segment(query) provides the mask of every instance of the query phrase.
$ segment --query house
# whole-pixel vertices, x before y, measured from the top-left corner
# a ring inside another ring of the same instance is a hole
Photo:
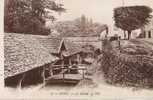
[[[95,36],[96,37],[92,37],[88,36],[90,37],[65,37],[65,39],[73,42],[74,43],[82,45],[82,46],[87,45],[91,45],[96,48],[101,49],[102,44],[101,46],[101,39],[100,41],[99,37]]]
[[[36,37],[38,41],[39,39],[40,44],[44,46],[50,53],[51,54],[55,56],[59,57],[59,60],[54,63],[56,65],[69,65],[70,63],[70,61],[68,61],[73,59],[72,64],[75,62],[80,63],[82,62],[82,54],[85,54],[85,52],[89,54],[89,50],[91,54],[91,50],[87,49],[88,45],[89,47],[93,47],[96,51],[97,50],[101,48],[101,41],[99,41],[98,37],[69,37],[61,38],[46,36],[35,36],[35,39]],[[80,59],[80,61],[77,60]],[[76,61],[73,60],[75,59]]]
[[[59,58],[57,61],[56,60],[52,66],[51,64],[51,68],[47,69],[49,70],[47,71],[52,70],[53,74],[57,74],[61,72],[62,70],[59,68],[66,67],[67,67],[75,63],[78,63],[82,61],[78,59],[81,59],[80,54],[81,50],[79,46],[79,45],[76,44],[70,41],[66,41],[66,40],[61,38],[55,37],[51,36],[53,37],[47,36],[34,36],[34,38],[36,38],[40,43],[42,45],[48,50],[50,54],[55,56]],[[54,66],[55,68],[52,67]],[[53,70],[56,69],[58,70]]]
[[[4,59],[5,57],[4,64],[4,70],[5,86],[20,86],[18,87],[24,86],[36,84],[43,82],[45,77],[41,77],[44,76],[45,76],[45,67],[49,66],[51,63],[57,60],[57,57],[50,55],[47,49],[42,45],[39,42],[33,35],[29,35],[12,33],[5,33],[4,40]]]
[[[81,63],[86,62],[85,59],[91,58],[95,58],[98,54],[99,56],[99,54],[101,50],[101,41],[97,38],[99,37],[68,37],[64,38],[66,42],[67,41],[70,43],[68,44],[70,45],[66,45],[68,46],[65,48],[70,47],[71,47],[71,51],[73,48],[75,52],[77,49],[78,53],[78,54],[81,58]],[[68,43],[64,42],[67,44]]]
[[[153,38],[153,17],[148,24],[144,26],[141,30],[142,32],[140,36],[138,37],[145,38]]]
[[[62,54],[64,58],[65,64],[69,65],[73,65],[74,63],[81,64],[82,63],[82,59],[81,54],[82,50],[80,45],[68,40],[64,39],[64,45],[62,45],[66,48],[65,49],[62,53]]]
[[[102,39],[103,37],[107,37],[109,30],[108,26],[106,25],[102,25],[101,28],[100,26],[98,30],[97,28],[97,33],[94,33],[94,32],[90,34],[85,34],[87,33],[81,34],[82,35],[77,34],[74,36],[64,37],[64,39],[68,40],[73,42],[74,43],[83,45],[82,46],[86,45],[90,45],[101,50],[102,46],[101,48],[102,44]]]
[[[5,85],[8,86],[13,86],[18,87],[16,86],[22,87],[36,84],[44,82],[46,78],[50,77],[52,75],[60,73],[62,71],[59,67],[67,67],[74,64],[81,64],[83,60],[82,57],[82,46],[71,41],[55,37],[36,35],[23,34],[11,33],[5,33],[4,41],[5,65],[4,71],[5,77]],[[57,66],[59,70],[53,70],[55,65],[56,66]]]

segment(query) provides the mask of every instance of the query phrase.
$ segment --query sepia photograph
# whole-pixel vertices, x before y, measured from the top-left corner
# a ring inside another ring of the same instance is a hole
[[[127,100],[149,100],[153,99],[153,23],[153,4],[152,0],[4,0],[4,76],[5,97],[11,99],[19,97],[24,99],[28,98],[33,99],[44,99],[49,97],[49,100],[55,99],[61,96],[60,100],[103,100],[102,97],[106,100],[115,100],[120,99]],[[83,96],[87,99],[82,99]]]

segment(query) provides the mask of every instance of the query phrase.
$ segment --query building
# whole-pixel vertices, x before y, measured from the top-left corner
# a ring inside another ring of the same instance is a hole
[[[69,40],[64,39],[64,45],[63,46],[65,47],[65,51],[62,52],[63,58],[64,56],[65,64],[72,65],[76,63],[77,64],[81,64],[83,59],[81,55],[82,55],[81,51],[82,52],[81,46],[80,45],[73,42]]]
[[[50,36],[44,36],[38,35],[34,35],[33,38],[36,38],[39,42],[39,43],[45,47],[49,52],[51,54],[55,56],[60,57],[61,56],[61,52],[63,48],[62,49],[63,40],[61,38]]]
[[[149,23],[142,28],[142,32],[140,36],[142,38],[153,38],[153,19],[151,19]]]
[[[102,48],[102,41],[98,38],[100,37],[67,37],[66,36],[65,41],[70,41],[68,42],[72,44],[71,45],[73,45],[75,44],[76,48],[75,46],[76,49],[73,49],[81,52],[78,52],[80,55],[82,62],[83,63],[88,62],[93,63],[90,61],[89,62],[89,58],[90,60],[93,59],[98,55],[99,55]],[[67,45],[69,46],[70,46],[70,45]],[[72,46],[70,47],[74,47]],[[88,58],[88,61],[87,60]]]
[[[55,37],[45,36],[37,36],[39,35],[33,37],[36,38],[40,43],[42,45],[48,50],[50,54],[55,56],[59,58],[58,60],[54,62],[50,68],[48,68],[48,72],[54,72],[51,74],[57,74],[61,72],[62,70],[59,68],[66,67],[67,67],[74,64],[78,64],[81,63],[81,49],[79,45],[74,43],[71,41],[64,39]],[[58,70],[55,70],[53,69],[57,69]],[[54,68],[53,67],[54,65]]]
[[[30,35],[11,33],[5,33],[4,40],[4,55],[5,59],[4,62],[4,70],[5,86],[15,86],[15,87],[19,86],[19,87],[36,84],[44,82],[45,75],[45,67],[47,67],[53,62],[57,60],[57,57],[50,55],[47,49],[42,45],[39,42],[35,37],[34,39],[34,35]],[[43,75],[44,77],[42,77]]]
[[[12,33],[5,33],[4,42],[5,64],[4,72],[5,76],[5,85],[8,86],[13,86],[17,87],[17,86],[21,87],[38,84],[39,83],[45,82],[45,79],[50,78],[52,75],[57,74],[61,72],[63,67],[68,67],[74,65],[83,64],[86,60],[87,58],[91,58],[95,56],[94,53],[97,49],[100,49],[100,45],[95,44],[100,42],[95,38],[83,37],[85,38],[77,38],[76,41],[71,41],[76,39],[73,38],[63,39],[56,37],[45,36],[39,35],[22,34]]]
[[[93,37],[89,36],[90,37],[65,37],[65,39],[77,44],[79,44],[83,46],[87,45],[91,45],[95,48],[100,49],[102,48],[101,45],[102,47],[100,37],[98,36]]]

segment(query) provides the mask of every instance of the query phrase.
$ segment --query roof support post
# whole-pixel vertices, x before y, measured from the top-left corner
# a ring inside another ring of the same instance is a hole
[[[80,58],[80,54],[77,54],[77,61],[79,65],[81,63]]]
[[[70,73],[70,69],[72,66],[72,58],[71,57],[67,58],[69,59],[69,64],[68,69],[68,73]]]
[[[68,59],[69,59],[69,65],[71,66],[72,65],[72,61],[70,56]]]
[[[84,76],[82,76],[84,80],[85,78],[85,69],[82,69],[83,73],[82,75]]]
[[[62,68],[63,74],[62,72],[63,78],[63,82],[65,78],[65,74],[64,69],[65,71],[64,66],[64,57],[62,60]]]
[[[53,76],[53,71],[52,64],[49,65],[49,70],[50,76]]]
[[[23,74],[20,80],[19,79],[19,83],[17,87],[19,90],[22,88],[22,83],[25,77],[26,73],[23,73]]]
[[[43,84],[45,84],[45,66],[44,68],[43,66],[41,75],[43,80]]]

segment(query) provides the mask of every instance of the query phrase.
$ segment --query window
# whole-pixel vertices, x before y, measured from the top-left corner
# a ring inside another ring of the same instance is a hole
[[[144,38],[146,38],[146,32],[144,32]]]
[[[148,38],[151,38],[151,31],[149,31],[148,34]]]

